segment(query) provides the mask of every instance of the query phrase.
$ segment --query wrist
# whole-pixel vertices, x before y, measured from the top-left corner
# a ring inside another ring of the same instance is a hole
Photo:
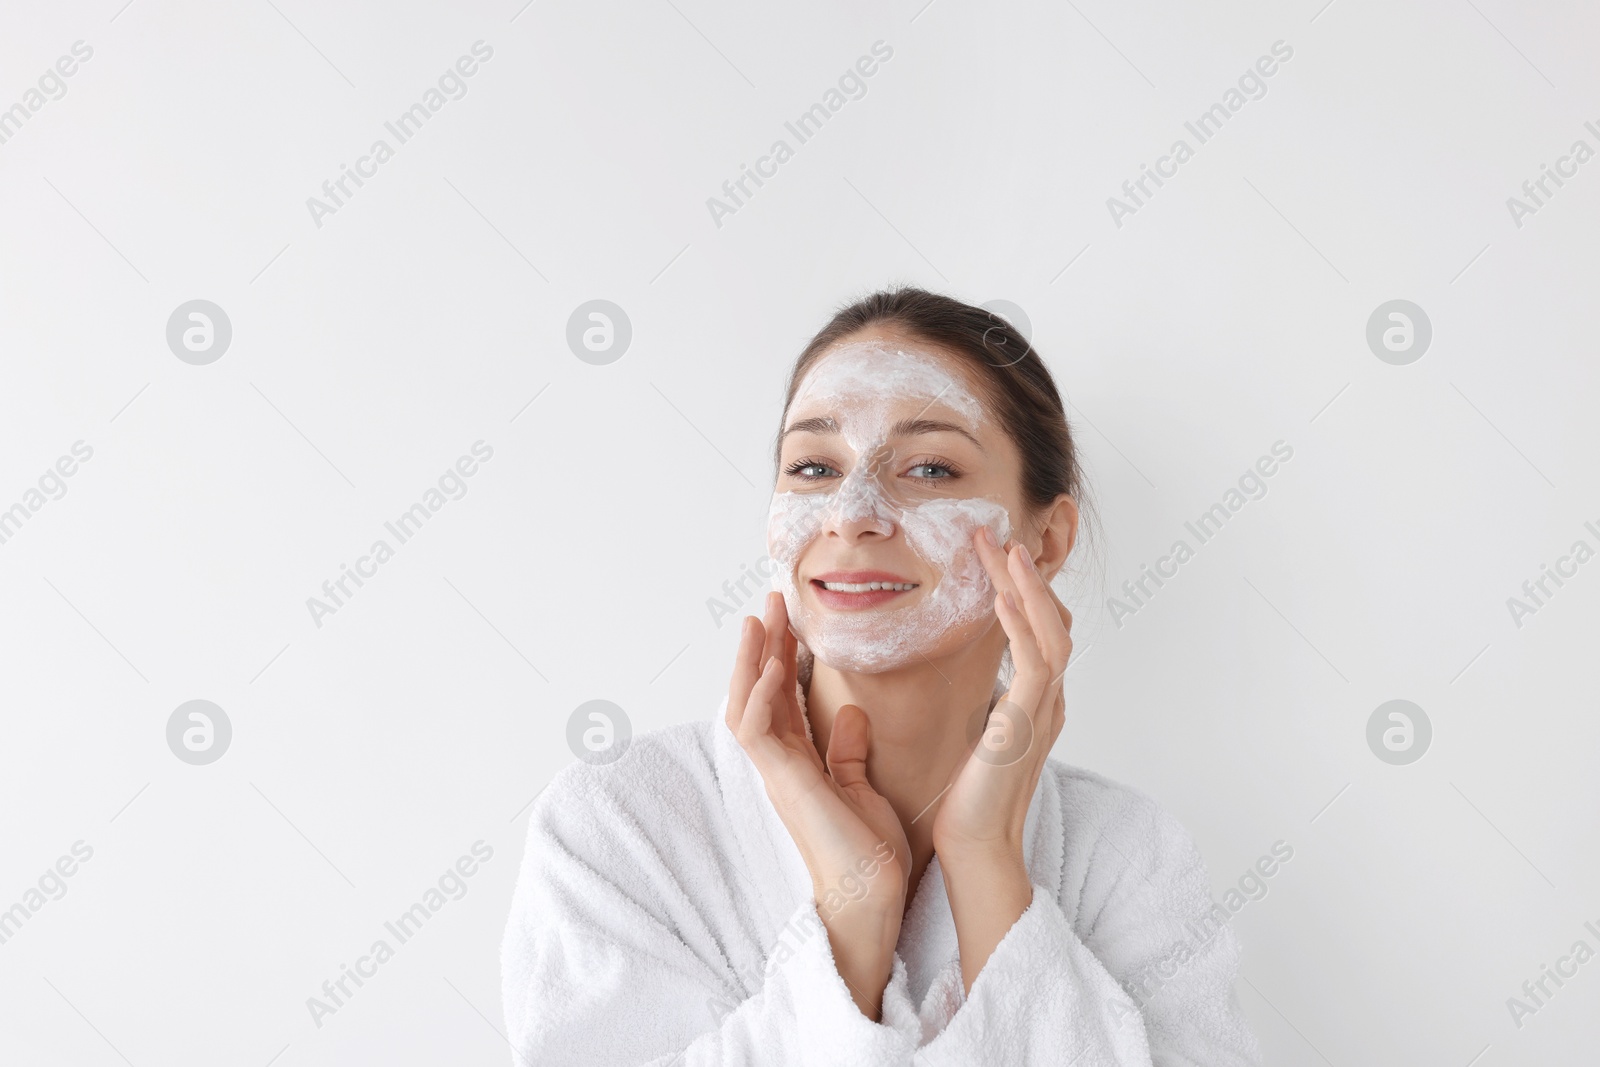
[[[1019,850],[1005,849],[959,853],[946,868],[946,889],[956,929],[964,990],[969,996],[978,976],[1001,941],[1033,903],[1035,890]]]
[[[975,907],[986,910],[993,907],[1020,912],[1025,909],[1032,896],[1032,881],[1020,849],[991,847],[960,850],[948,855],[941,855],[941,869],[944,874],[947,896],[954,911],[958,912]]]
[[[836,919],[858,930],[885,924],[897,929],[903,913],[908,891],[907,881],[895,865],[883,864],[872,870],[859,867],[833,879],[820,881],[813,876],[812,900],[824,923],[830,924]]]
[[[882,996],[893,971],[895,945],[898,939],[899,917],[883,915],[861,907],[858,901],[852,908],[823,920],[836,969],[862,1014],[871,1021],[880,1021]]]
[[[1005,839],[983,841],[935,842],[935,851],[940,858],[941,868],[946,874],[982,871],[1022,871],[1026,876],[1026,867],[1022,842]]]
[[[904,912],[903,903],[886,899],[887,894],[866,896],[853,900],[847,898],[841,903],[837,897],[824,894],[813,899],[813,903],[824,926],[833,936],[847,940],[851,946],[871,951],[875,955],[890,955],[895,948]]]

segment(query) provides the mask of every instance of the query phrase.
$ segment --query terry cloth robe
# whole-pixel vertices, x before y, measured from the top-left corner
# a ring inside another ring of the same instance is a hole
[[[956,934],[937,855],[925,870],[903,921],[878,1023],[861,1014],[838,971],[801,854],[771,804],[758,771],[725,725],[725,697],[714,718],[640,734],[612,764],[573,763],[558,773],[535,801],[502,950],[503,1003],[514,1063],[526,1067],[709,1067],[713,1065],[844,1067],[990,1067],[1045,1064],[1078,1067],[1260,1067],[1259,1051],[1233,989],[1240,951],[1225,908],[1212,900],[1204,863],[1187,831],[1144,793],[1050,758],[1041,775],[1025,821],[1025,860],[1034,895],[964,996]]]

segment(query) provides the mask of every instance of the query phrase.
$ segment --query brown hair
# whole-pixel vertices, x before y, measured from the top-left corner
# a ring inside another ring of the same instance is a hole
[[[944,295],[907,285],[881,290],[840,308],[809,342],[794,363],[787,385],[782,420],[786,420],[798,386],[809,368],[830,346],[870,326],[894,326],[965,359],[982,383],[987,404],[1022,455],[1022,498],[1034,518],[1064,492],[1079,504],[1082,527],[1089,511],[1088,491],[1073,434],[1051,372],[1027,339],[1010,323],[997,314]],[[782,453],[774,444],[775,466]]]

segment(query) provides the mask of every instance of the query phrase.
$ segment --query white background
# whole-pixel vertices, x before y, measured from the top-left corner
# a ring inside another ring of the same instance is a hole
[[[1195,834],[1220,895],[1280,838],[1295,854],[1233,921],[1245,948],[1238,993],[1272,1065],[1483,1065],[1591,1063],[1600,1034],[1600,961],[1591,961],[1518,1029],[1505,1002],[1600,920],[1595,649],[1600,563],[1590,562],[1517,627],[1506,602],[1600,521],[1593,310],[1600,161],[1591,161],[1519,228],[1505,202],[1600,120],[1600,11],[1502,0],[1167,4],[816,4],[785,10],[682,0],[628,5],[112,1],[5,7],[0,38],[0,107],[10,107],[79,39],[94,56],[0,148],[0,508],[13,506],[78,439],[94,456],[0,548],[0,909],[16,904],[78,839],[94,856],[0,950],[0,1062],[94,1064],[506,1063],[497,953],[532,796],[568,761],[567,716],[587,699],[617,701],[638,732],[715,714],[737,630],[706,604],[760,556],[783,380],[793,356],[839,303],[896,280],[1020,306],[1069,403],[1105,532],[1067,582],[1077,647],[1058,757],[1147,790]],[[1281,439],[1294,457],[1138,614],[1115,625],[1105,603]],[[319,1028],[305,1005],[480,838],[495,855],[424,929]],[[305,205],[479,39],[494,49],[467,86],[320,228]],[[494,456],[339,612],[315,625],[306,604],[481,438]],[[1294,55],[1136,214],[1114,225],[1105,201],[1158,156],[1279,39]],[[879,39],[894,55],[736,214],[715,225],[705,201],[761,155]],[[1390,299],[1414,300],[1433,322],[1432,347],[1406,367],[1380,362],[1364,339],[1368,315]],[[1394,697],[1417,702],[1435,729],[1424,759],[1391,767],[1367,748],[1367,718]],[[166,747],[168,716],[197,697],[225,708],[235,734],[223,759],[191,767]],[[626,309],[634,340],[611,365],[580,362],[564,340],[569,314],[595,297]],[[187,365],[166,346],[168,315],[196,297],[226,310],[234,340],[216,363]]]

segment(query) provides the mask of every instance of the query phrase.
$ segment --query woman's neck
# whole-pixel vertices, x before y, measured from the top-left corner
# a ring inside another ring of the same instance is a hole
[[[855,704],[865,712],[871,727],[866,773],[874,789],[888,800],[899,816],[912,850],[911,889],[913,895],[932,856],[933,805],[972,751],[992,702],[1004,645],[1003,633],[997,625],[992,633],[953,654],[934,660],[919,657],[914,663],[889,671],[867,674],[836,670],[814,660],[805,699],[815,746],[825,760],[834,719],[843,703]]]

